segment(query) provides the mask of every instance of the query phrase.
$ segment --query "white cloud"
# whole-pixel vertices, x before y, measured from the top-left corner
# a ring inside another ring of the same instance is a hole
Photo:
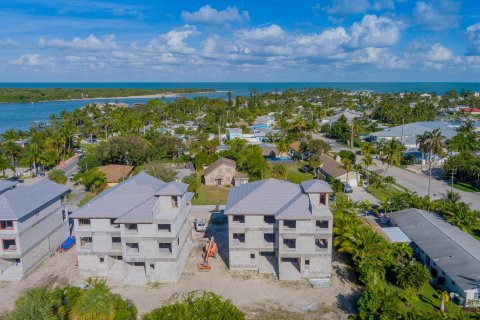
[[[415,6],[413,12],[413,18],[418,25],[427,30],[432,31],[441,31],[453,28],[457,26],[460,19],[458,12],[460,8],[460,2],[452,0],[434,0],[430,1],[418,1]]]
[[[373,15],[365,15],[361,22],[354,23],[351,27],[352,41],[353,46],[368,47],[376,47],[391,46],[397,43],[400,37],[400,32],[402,24],[398,21],[385,17]]]
[[[479,54],[480,56],[480,22],[470,26],[466,29],[467,35],[468,46],[468,50],[470,54]]]
[[[77,37],[70,41],[65,41],[57,38],[50,40],[45,40],[42,36],[39,40],[38,43],[43,47],[78,50],[93,51],[109,50],[117,48],[114,35],[106,35],[103,40],[99,39],[92,34],[84,39]]]
[[[319,4],[314,7],[318,9],[323,8],[328,14],[335,15],[351,15],[365,13],[369,11],[391,10],[395,8],[393,0],[354,0],[356,1],[348,0],[339,0],[335,1],[330,1],[330,4],[324,7]]]
[[[273,23],[272,25],[265,27],[250,29],[244,29],[237,31],[236,35],[239,39],[247,41],[275,42],[280,41],[284,38],[286,34],[284,30],[279,26]]]
[[[11,61],[11,64],[15,65],[24,66],[36,67],[51,66],[53,65],[53,58],[43,58],[40,54],[36,53],[32,53],[30,54],[25,54],[21,55],[18,59]]]
[[[9,38],[4,39],[0,40],[0,45],[2,46],[9,47],[13,48],[21,46],[20,45],[18,42],[13,40]]]
[[[195,27],[190,25],[184,25],[183,27],[177,28],[170,31],[166,33],[155,39],[151,40],[148,47],[152,50],[163,52],[184,53],[191,53],[196,52],[194,48],[188,46],[185,40],[191,37],[198,35],[199,33]]]
[[[244,11],[240,12],[236,7],[228,7],[224,10],[218,10],[208,5],[201,7],[198,11],[192,12],[183,11],[181,14],[185,22],[190,23],[200,23],[202,24],[219,26],[224,25],[231,23],[241,23],[244,21],[249,21],[249,16],[248,11]]]
[[[462,58],[457,56],[448,48],[439,43],[430,44],[420,41],[413,41],[407,49],[404,54],[405,58],[409,60],[409,64],[412,66],[424,66],[428,68],[440,69],[446,67],[456,65],[462,63]]]

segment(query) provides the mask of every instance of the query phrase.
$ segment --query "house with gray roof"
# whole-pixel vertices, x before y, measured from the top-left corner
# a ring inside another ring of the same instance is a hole
[[[72,214],[77,238],[78,264],[80,273],[87,276],[98,276],[119,277],[127,284],[143,284],[149,282],[176,282],[182,273],[192,245],[190,216],[193,193],[187,191],[188,185],[180,182],[166,183],[142,172],[105,191]]]
[[[29,186],[18,185],[8,181],[0,183],[0,281],[16,281],[22,279],[24,275],[35,267],[52,252],[56,252],[57,248],[70,236],[68,218],[68,213],[65,208],[66,202],[66,194],[71,190],[66,187],[46,179]]]
[[[330,277],[331,273],[332,243],[332,229],[333,219],[328,204],[328,197],[333,191],[326,181],[314,180],[306,181],[299,185],[286,181],[274,179],[267,179],[241,185],[230,190],[225,212],[228,217],[229,264],[230,270],[253,270],[263,273],[269,273],[277,275],[280,280],[298,280],[302,278],[309,278]]]
[[[433,277],[433,282],[445,290],[456,294],[461,305],[468,306],[480,306],[480,242],[469,234],[450,224],[434,213],[416,209],[408,209],[388,214],[393,225],[401,229],[411,241],[411,245],[414,250],[416,258],[428,267]]]
[[[430,132],[436,129],[439,129],[442,135],[445,136],[446,140],[450,139],[457,134],[455,128],[451,126],[448,122],[438,121],[427,121],[423,122],[408,123],[402,126],[399,126],[387,128],[381,131],[375,132],[370,135],[371,139],[379,142],[388,140],[395,139],[402,142],[406,147],[411,149],[417,147],[416,138],[417,140],[417,135],[421,135],[426,131]]]

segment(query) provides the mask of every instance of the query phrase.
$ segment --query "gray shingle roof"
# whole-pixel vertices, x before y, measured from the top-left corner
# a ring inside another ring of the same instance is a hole
[[[144,172],[138,174],[115,186],[102,192],[96,197],[71,215],[72,218],[117,218],[129,212],[154,196],[157,191],[167,183],[150,176]]]
[[[86,218],[115,219],[116,223],[153,223],[153,211],[158,199],[156,196],[170,195],[182,195],[186,193],[188,185],[178,182],[166,183],[143,172],[142,172],[115,186],[106,190],[71,215],[72,218]]]
[[[158,196],[165,195],[178,196],[182,195],[187,191],[188,185],[184,183],[180,182],[171,182],[166,184],[154,194]]]
[[[446,222],[433,213],[417,209],[407,209],[389,214],[391,221],[396,225],[444,271],[445,273],[449,275],[462,290],[467,290],[477,287],[475,281],[480,280],[480,242],[469,234]]]
[[[329,184],[325,181],[321,180],[309,180],[301,183],[302,190],[306,193],[331,193],[334,191],[333,190]]]
[[[278,219],[309,219],[312,214],[312,210],[308,196],[299,185],[286,181],[274,179],[266,179],[245,184],[235,187],[230,190],[228,200],[226,205],[225,214],[246,215],[273,215]]]
[[[227,158],[221,157],[213,163],[208,166],[204,171],[204,176],[208,175],[210,173],[220,166],[221,165],[226,165],[236,168],[236,164],[235,161]]]
[[[0,194],[9,189],[13,187],[17,184],[17,182],[6,180],[0,180]]]
[[[336,161],[336,160],[329,156],[325,155],[321,155],[319,156],[320,162],[320,167],[321,171],[325,172],[326,174],[335,178],[337,178],[346,174],[347,172],[345,169],[341,168],[342,164]]]
[[[62,185],[53,182],[47,179],[44,179],[30,186],[19,186],[11,190],[6,191],[0,195],[0,219],[5,220],[20,220],[27,215],[49,202],[61,196],[61,195],[70,191],[70,189]]]

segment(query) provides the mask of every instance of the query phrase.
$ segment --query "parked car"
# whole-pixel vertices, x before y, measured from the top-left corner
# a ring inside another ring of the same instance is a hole
[[[344,183],[344,193],[352,193],[353,191],[353,190],[352,186],[347,183]]]

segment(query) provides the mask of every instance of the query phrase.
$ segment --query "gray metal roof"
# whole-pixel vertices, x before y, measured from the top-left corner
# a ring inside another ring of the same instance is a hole
[[[17,182],[6,180],[0,180],[0,194],[1,194],[5,191],[14,187],[17,183]]]
[[[321,180],[309,180],[301,183],[302,190],[306,193],[331,193],[334,191],[333,190],[329,184],[325,181]]]
[[[410,243],[411,241],[408,237],[400,228],[396,227],[384,227],[386,228],[382,228],[382,230],[387,236],[390,240],[391,242],[398,243]]]
[[[188,186],[187,184],[180,182],[171,182],[166,184],[160,189],[155,193],[155,195],[160,196],[166,195],[177,196],[183,195],[187,190]]]
[[[180,196],[186,193],[187,201],[191,200],[193,194],[187,192],[188,185],[180,182],[174,182],[166,183],[144,172],[138,174],[111,188],[106,190],[71,215],[72,218],[85,218],[116,219],[115,223],[153,223],[153,211],[158,200],[157,196],[172,195]]]
[[[246,215],[273,215],[278,219],[309,219],[312,214],[312,210],[308,196],[299,185],[286,181],[274,179],[267,179],[244,184],[230,189],[228,200],[226,205],[225,214]]]
[[[47,179],[44,179],[30,186],[19,186],[13,189],[3,192],[0,196],[0,219],[5,220],[19,220],[51,201],[70,191],[70,189],[62,185],[53,182]]]
[[[480,280],[480,242],[469,234],[446,222],[435,214],[425,211],[417,209],[407,209],[389,214],[391,221],[396,225],[447,274],[449,275],[462,290],[467,290],[476,288],[476,281]]]
[[[456,130],[454,128],[450,127],[448,123],[439,121],[428,121],[424,122],[420,122],[410,123],[403,125],[403,136],[405,140],[408,137],[415,137],[418,135],[422,134],[426,131],[432,131],[435,129],[440,129],[442,135],[446,137],[446,139],[450,139],[457,134]],[[372,133],[371,136],[380,137],[390,137],[401,138],[402,134],[402,126],[396,126],[377,132]]]

